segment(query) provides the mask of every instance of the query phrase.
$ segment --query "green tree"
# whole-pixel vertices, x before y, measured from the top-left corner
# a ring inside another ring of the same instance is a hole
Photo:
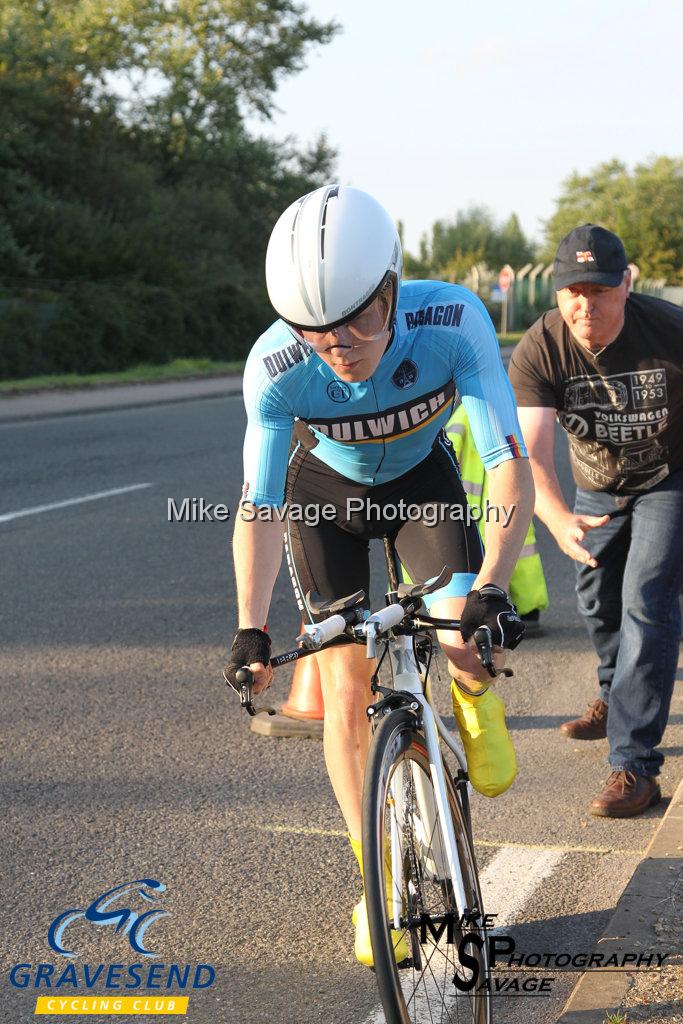
[[[663,278],[672,283],[683,283],[683,159],[659,156],[636,166],[632,172],[621,161],[613,160],[599,165],[585,175],[573,174],[565,181],[554,213],[545,224],[546,234],[542,258],[551,261],[561,238],[575,227],[585,223],[597,223],[617,233],[624,243],[629,259],[637,263],[644,277]]]
[[[504,225],[497,224],[491,211],[483,206],[473,206],[464,211],[459,211],[453,221],[439,220],[432,225],[430,236],[422,236],[418,258],[406,254],[406,271],[408,276],[423,276],[452,281],[460,281],[467,275],[473,265],[483,263],[496,270],[508,263],[517,269],[533,259],[533,248],[524,235],[516,215],[512,214]]]
[[[0,2],[0,268],[5,300],[0,309],[0,374],[120,368],[138,360],[165,361],[184,354],[234,358],[245,353],[270,316],[263,279],[263,258],[270,228],[281,210],[298,195],[330,179],[334,154],[323,137],[306,146],[254,138],[245,131],[244,114],[249,107],[265,114],[278,79],[300,68],[309,45],[328,41],[336,27],[307,18],[304,8],[287,0],[49,0]]]
[[[417,279],[429,278],[431,274],[432,261],[428,246],[427,238],[424,234],[419,241],[419,251],[416,257],[404,248],[404,275],[406,278]]]
[[[487,253],[487,262],[493,269],[498,269],[509,263],[513,268],[518,269],[529,263],[534,261],[535,255],[534,247],[526,237],[521,227],[517,216],[514,212],[499,231],[495,233]]]
[[[124,75],[134,97],[132,107],[153,107],[160,96],[173,97],[176,112],[193,120],[210,117],[211,111],[232,106],[237,98],[269,117],[272,109],[271,98],[279,79],[302,68],[308,45],[328,42],[339,28],[333,22],[323,23],[306,16],[305,7],[290,0],[85,0],[4,0],[0,5],[0,30],[10,33],[27,28],[32,52],[51,51],[54,39],[69,39],[72,53],[64,66],[72,77],[99,87],[101,95],[119,94],[111,74]]]

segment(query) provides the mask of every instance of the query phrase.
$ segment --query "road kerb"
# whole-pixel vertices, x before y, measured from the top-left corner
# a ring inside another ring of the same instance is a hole
[[[670,897],[672,875],[678,877],[683,863],[683,781],[681,781],[662,821],[636,870],[621,896],[608,926],[596,945],[595,951],[606,955],[657,951],[663,953],[680,953],[680,950],[669,950],[665,948],[655,928],[662,904]],[[621,1007],[635,971],[624,967],[620,972],[595,970],[583,974],[572,991],[557,1024],[604,1024],[608,1013]]]
[[[218,398],[242,393],[242,377],[238,375],[227,375],[219,377],[195,378],[184,381],[163,381],[92,388],[55,390],[26,395],[0,396],[0,423],[78,415],[86,413],[121,411],[140,407],[213,398]]]

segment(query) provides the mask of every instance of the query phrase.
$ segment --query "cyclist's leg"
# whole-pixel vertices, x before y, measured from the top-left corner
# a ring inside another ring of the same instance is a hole
[[[361,589],[369,591],[368,539],[362,516],[347,520],[345,503],[348,496],[363,496],[367,489],[339,476],[304,449],[293,456],[288,477],[288,502],[308,506],[335,503],[338,514],[332,522],[323,520],[313,526],[290,518],[285,539],[289,566],[296,595],[305,621],[311,622],[320,617],[311,614],[304,599],[308,590],[314,590],[328,599],[341,597]],[[367,660],[365,646],[348,645],[329,649],[317,655],[325,714],[324,727],[324,751],[329,777],[346,822],[353,851],[363,875],[360,816],[363,779],[370,738],[370,729],[366,710],[372,699],[369,680],[375,665]],[[356,928],[355,955],[360,962],[370,966],[374,963],[368,924],[365,893],[354,909],[353,920]],[[404,937],[396,933],[394,947],[397,962],[406,959],[409,953]]]
[[[352,531],[346,527],[345,492],[350,484],[314,456],[306,443],[309,439],[302,433],[303,444],[291,457],[287,483],[287,499],[291,509],[284,538],[287,560],[296,598],[305,623],[311,623],[325,616],[312,614],[304,598],[309,591],[315,591],[326,599],[339,598],[362,589],[368,594],[369,588],[368,541],[361,530]],[[370,679],[374,664],[367,660],[364,647],[348,645],[328,649],[317,654],[325,716],[323,738],[325,760],[331,783],[351,837],[360,840],[360,815],[363,773],[370,735],[366,709],[371,700]],[[316,522],[315,508],[335,504],[337,515],[330,521],[321,516]],[[298,520],[291,510],[300,507],[308,511],[307,517]]]
[[[373,700],[370,688],[370,678],[375,663],[367,661],[364,647],[350,645],[323,652],[320,657],[321,686],[325,711],[323,742],[326,765],[331,782],[351,837],[361,839],[361,805],[363,778],[370,738],[370,730],[366,709]]]
[[[517,774],[516,756],[505,720],[505,705],[501,699],[489,686],[491,679],[482,667],[472,645],[463,643],[459,634],[441,632],[437,633],[452,674],[452,692],[454,713],[467,758],[470,780],[477,791],[491,798],[499,795],[510,787]],[[429,610],[435,617],[460,618],[465,598],[446,598],[434,603]],[[501,667],[502,658],[497,654],[495,662]]]
[[[370,678],[375,663],[368,662],[364,647],[348,645],[328,649],[317,654],[324,709],[323,747],[326,765],[332,786],[350,834],[355,838],[360,839],[360,813],[363,775],[370,735],[366,709],[371,700]],[[309,590],[318,592],[326,598],[340,597],[360,589],[368,589],[362,562],[367,563],[367,546],[359,552],[357,541],[329,523],[316,527],[308,527],[301,523],[291,522],[288,526],[286,538],[287,557],[296,593],[302,597],[301,608],[305,621],[311,621],[321,616],[312,616],[303,598]],[[329,560],[330,550],[343,557],[345,571],[332,593],[316,571]]]
[[[404,522],[394,535],[394,541],[400,560],[413,581],[420,582],[436,577],[445,564],[453,574],[447,586],[429,596],[425,602],[434,616],[458,618],[482,563],[483,549],[476,523],[469,521],[467,501],[449,440],[440,434],[430,455],[423,463],[419,487],[419,503],[423,510],[422,518]],[[479,691],[487,675],[472,646],[464,643],[457,632],[439,633],[439,641],[449,662],[449,669],[467,689]]]
[[[428,598],[430,612],[436,617],[459,618],[468,593],[481,566],[483,551],[476,524],[468,522],[466,498],[449,445],[439,437],[428,460],[423,464],[422,491],[425,516],[422,520],[406,523],[396,532],[395,542],[399,557],[413,580],[420,581],[436,577],[445,563],[452,571],[453,577],[447,586]],[[516,774],[516,761],[512,744],[505,722],[505,705],[489,688],[490,678],[482,666],[472,643],[464,643],[458,632],[439,631],[438,636],[453,679],[452,691],[454,712],[467,756],[471,782],[477,790],[489,796],[498,795],[510,786]],[[495,658],[498,669],[505,663],[502,654],[498,653]]]
[[[363,882],[363,893],[361,899],[354,907],[352,918],[355,929],[354,951],[357,959],[367,966],[374,967],[374,956],[370,933],[365,884],[365,869],[362,842],[349,836],[352,849],[357,861]],[[390,929],[390,934],[393,956],[397,963],[408,960],[411,954],[406,934],[403,930]],[[383,840],[383,879],[389,902],[394,884],[391,871],[391,861],[389,844]]]

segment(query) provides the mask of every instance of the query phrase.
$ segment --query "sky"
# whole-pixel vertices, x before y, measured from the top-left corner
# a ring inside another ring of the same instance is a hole
[[[648,5],[632,0],[603,0],[590,6],[557,0],[551,3],[460,2],[456,0],[395,0],[391,3],[368,0],[308,0],[307,9],[319,21],[336,20],[343,28],[330,44],[309,50],[306,69],[282,81],[276,96],[272,123],[250,122],[251,130],[278,138],[294,136],[306,144],[323,131],[338,152],[337,180],[372,192],[404,227],[406,247],[416,253],[420,237],[438,219],[452,219],[458,211],[475,204],[486,204],[501,221],[516,212],[527,235],[539,242],[543,236],[542,220],[551,214],[562,183],[574,170],[584,173],[603,161],[618,158],[631,167],[653,155],[683,156],[683,56],[683,3],[679,0],[649,0]]]

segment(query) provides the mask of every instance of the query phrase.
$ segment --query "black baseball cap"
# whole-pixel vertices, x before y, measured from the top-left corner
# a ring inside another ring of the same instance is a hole
[[[627,259],[623,244],[617,235],[599,226],[592,224],[586,224],[576,228],[564,237],[558,247],[553,266],[553,272],[556,291],[579,282],[583,281],[615,287],[622,283],[624,272],[627,268]]]

